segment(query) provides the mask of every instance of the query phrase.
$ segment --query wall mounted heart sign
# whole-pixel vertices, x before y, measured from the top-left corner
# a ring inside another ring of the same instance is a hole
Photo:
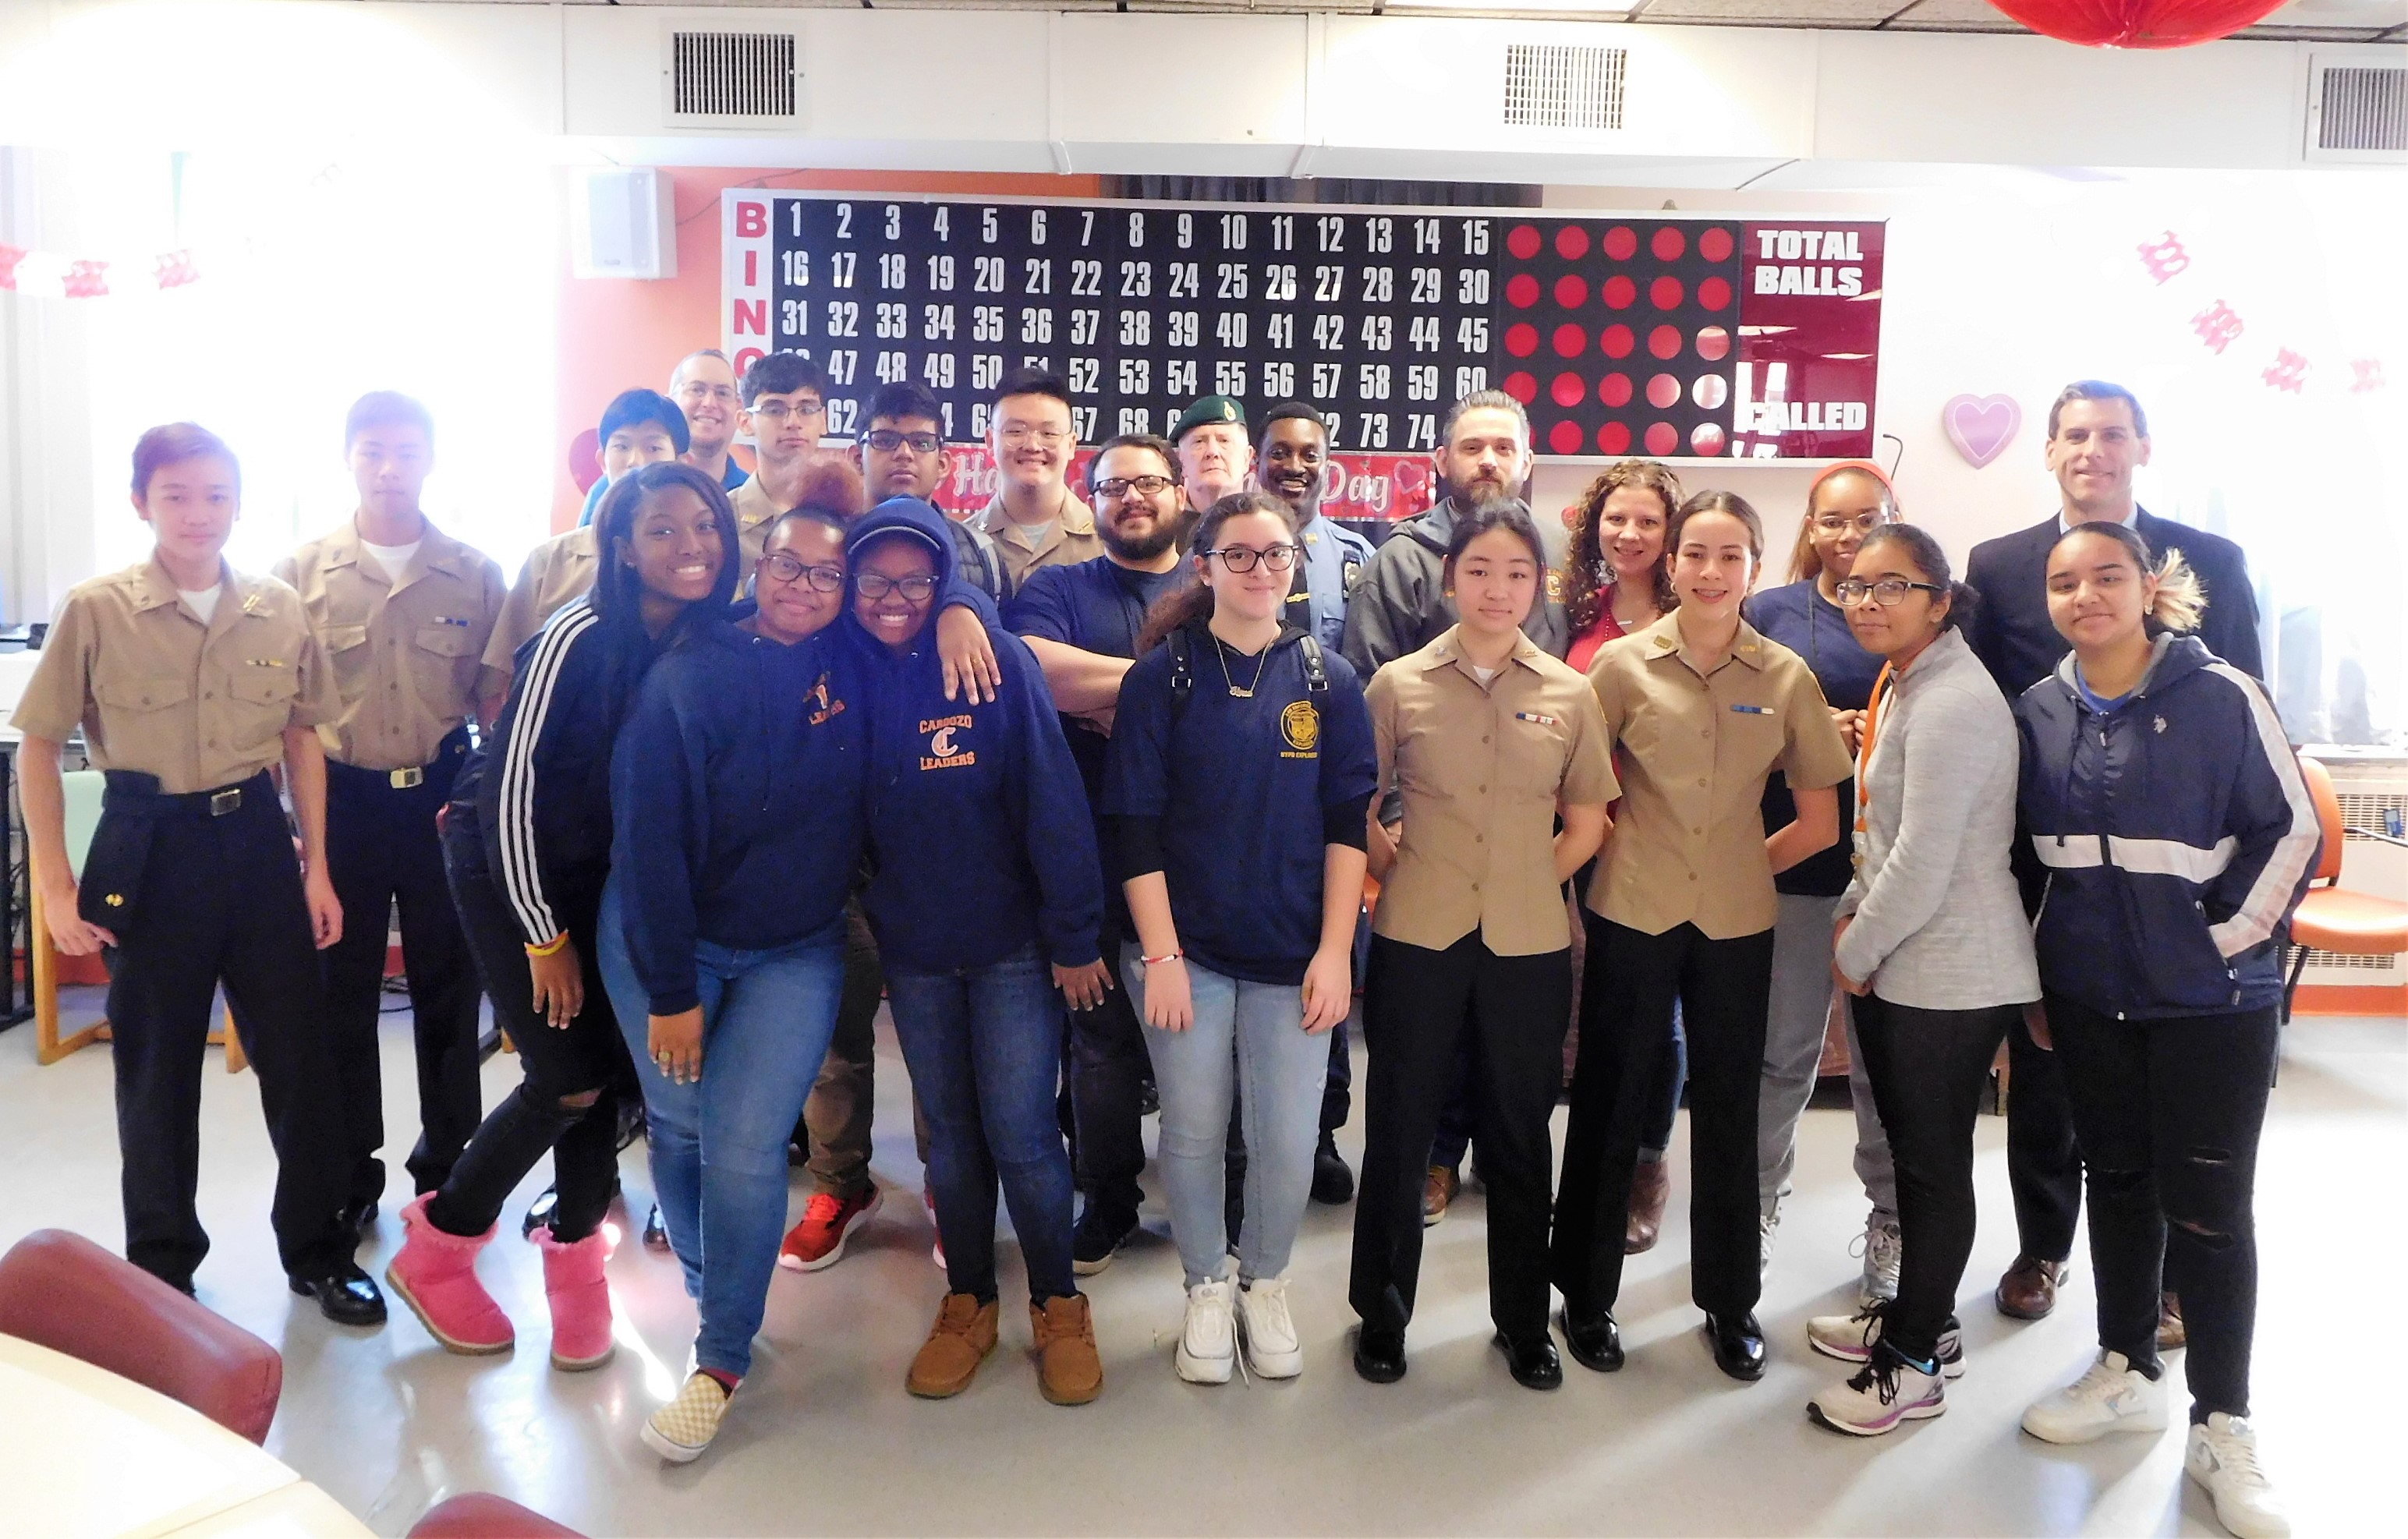
[[[1942,423],[1945,435],[1963,458],[1977,470],[1998,459],[2015,438],[2021,427],[2021,408],[2013,397],[2002,394],[1985,396],[1959,393],[1942,406]]]

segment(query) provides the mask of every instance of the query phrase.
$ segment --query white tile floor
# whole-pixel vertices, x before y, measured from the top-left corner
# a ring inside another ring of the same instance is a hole
[[[1057,1410],[1037,1397],[1017,1276],[1007,1271],[1005,1343],[968,1393],[947,1404],[910,1401],[900,1380],[942,1290],[920,1207],[900,1066],[890,1033],[882,1035],[878,1171],[889,1202],[835,1269],[776,1279],[755,1369],[717,1446],[697,1465],[668,1469],[638,1444],[634,1431],[683,1363],[694,1319],[671,1262],[629,1242],[611,1264],[624,1349],[604,1370],[575,1375],[549,1369],[538,1257],[514,1239],[489,1250],[482,1274],[521,1328],[513,1357],[449,1357],[402,1311],[379,1332],[344,1332],[284,1291],[265,1218],[270,1163],[251,1076],[226,1077],[209,1058],[201,1205],[218,1247],[198,1275],[201,1299],[285,1352],[286,1390],[269,1446],[382,1533],[400,1534],[433,1500],[461,1489],[496,1489],[594,1535],[853,1533],[2217,1533],[2210,1508],[2181,1477],[2179,1432],[2077,1449],[2047,1448],[2016,1431],[2024,1404],[2078,1373],[2092,1353],[2086,1263],[2053,1319],[2019,1327],[1994,1313],[1986,1290],[2014,1249],[1999,1120],[1981,1127],[1983,1227],[1962,1296],[1970,1375],[1950,1388],[1950,1415],[1878,1441],[1848,1441],[1810,1424],[1804,1400],[1837,1371],[1802,1346],[1806,1317],[1843,1306],[1856,1270],[1845,1248],[1861,1219],[1842,1109],[1808,1113],[1794,1197],[1762,1306],[1774,1361],[1763,1383],[1742,1388],[1713,1370],[1686,1297],[1683,1156],[1662,1246],[1631,1264],[1622,1311],[1632,1360],[1612,1378],[1567,1365],[1567,1388],[1544,1396],[1515,1387],[1487,1340],[1480,1199],[1471,1192],[1430,1236],[1409,1378],[1387,1389],[1362,1384],[1349,1370],[1344,1283],[1351,1209],[1312,1209],[1292,1274],[1309,1366],[1297,1383],[1198,1389],[1177,1381],[1168,1360],[1181,1312],[1178,1266],[1157,1204],[1147,1209],[1150,1236],[1090,1283],[1109,1378],[1097,1405]],[[2388,1530],[2397,1514],[2381,1452],[2401,1424],[2386,1339],[2404,1268],[2397,1185],[2408,1162],[2408,1029],[2392,1020],[2303,1021],[2294,1030],[2260,1167],[2263,1284],[2256,1396],[2266,1457],[2304,1535]],[[47,1224],[121,1243],[108,1047],[37,1069],[29,1025],[0,1036],[0,1241]],[[404,1016],[386,1029],[390,1124],[412,1130]],[[397,1234],[398,1183],[363,1262],[379,1271]],[[486,1068],[489,1104],[516,1076],[506,1056]],[[624,1163],[631,1201],[648,1190],[639,1145]],[[1359,1149],[1360,1110],[1341,1147]]]

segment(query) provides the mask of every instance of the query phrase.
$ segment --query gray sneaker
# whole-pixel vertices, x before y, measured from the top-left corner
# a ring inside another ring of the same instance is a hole
[[[1871,1223],[1850,1250],[1863,1259],[1859,1298],[1867,1304],[1896,1299],[1902,1259],[1902,1239],[1899,1225],[1894,1221]]]

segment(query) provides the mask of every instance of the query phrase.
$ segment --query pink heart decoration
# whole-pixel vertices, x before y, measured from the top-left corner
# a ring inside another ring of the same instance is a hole
[[[1961,393],[1946,402],[1942,409],[1942,425],[1948,438],[1963,458],[1977,470],[1995,461],[2014,440],[2021,427],[2021,408],[2013,397],[2002,394],[1981,397]]]

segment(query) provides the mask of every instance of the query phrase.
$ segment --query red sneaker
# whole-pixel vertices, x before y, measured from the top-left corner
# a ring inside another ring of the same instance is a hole
[[[803,1216],[783,1239],[777,1263],[782,1268],[803,1272],[817,1271],[835,1264],[841,1257],[851,1232],[880,1210],[882,1192],[874,1183],[856,1195],[843,1200],[823,1191],[810,1198]]]

